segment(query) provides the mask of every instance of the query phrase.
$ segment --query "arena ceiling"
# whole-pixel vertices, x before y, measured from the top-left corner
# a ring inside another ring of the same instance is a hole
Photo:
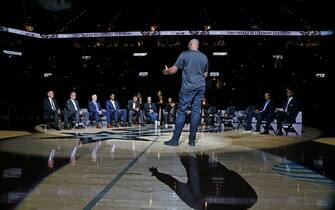
[[[202,30],[206,29],[221,30],[332,30],[335,21],[331,6],[325,2],[319,1],[298,0],[270,1],[260,3],[252,1],[228,1],[213,1],[210,5],[199,8],[185,7],[174,5],[165,4],[164,6],[154,8],[143,4],[129,8],[123,7],[116,8],[113,1],[101,0],[96,1],[80,0],[13,0],[2,3],[0,17],[0,25],[15,28],[29,30],[40,33],[61,33],[84,32],[111,31],[150,31],[154,25],[156,30]]]

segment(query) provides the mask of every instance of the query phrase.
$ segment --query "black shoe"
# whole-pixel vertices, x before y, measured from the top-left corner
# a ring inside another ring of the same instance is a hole
[[[260,132],[260,130],[258,129],[256,129],[255,132]]]
[[[174,140],[170,139],[172,140],[166,141],[164,143],[165,145],[174,146],[178,146],[178,142]]]
[[[55,130],[61,130],[61,128],[59,127],[55,127]]]
[[[76,128],[74,129],[81,129],[81,126],[79,125],[74,127]]]
[[[114,124],[113,126],[115,127],[119,127],[118,124]]]
[[[282,136],[283,134],[283,132],[279,131],[281,132],[277,132],[276,135],[278,136]]]
[[[132,127],[132,123],[131,125],[129,122],[128,127]]]
[[[152,174],[151,176],[155,176],[159,173],[157,167],[150,167],[149,170]]]
[[[269,131],[264,131],[259,134],[269,134]]]
[[[193,147],[194,145],[195,147],[195,141],[190,141],[189,140],[188,145]]]
[[[249,128],[246,128],[243,130],[247,131],[251,131],[253,129]]]

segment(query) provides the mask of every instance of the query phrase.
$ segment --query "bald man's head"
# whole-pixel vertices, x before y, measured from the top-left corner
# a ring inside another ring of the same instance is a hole
[[[197,50],[199,47],[199,41],[197,39],[193,39],[189,41],[188,48],[191,50]]]

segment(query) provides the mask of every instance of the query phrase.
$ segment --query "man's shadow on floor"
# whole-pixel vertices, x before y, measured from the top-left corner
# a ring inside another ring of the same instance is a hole
[[[185,154],[183,155],[179,155],[181,163],[182,163],[186,170],[188,179],[187,183],[182,183],[170,175],[159,172],[157,167],[150,167],[149,169],[156,178],[167,185],[190,207],[198,210],[202,209],[239,210],[248,209],[256,203],[258,197],[254,189],[247,183],[245,179],[235,172],[228,169],[220,163],[212,159],[207,155],[195,155]]]

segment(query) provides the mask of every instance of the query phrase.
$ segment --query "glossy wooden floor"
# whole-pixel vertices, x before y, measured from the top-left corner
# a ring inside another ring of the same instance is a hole
[[[165,146],[163,142],[171,137],[173,129],[156,129],[150,126],[129,128],[99,129],[92,128],[79,130],[45,131],[37,126],[38,133],[0,140],[0,151],[12,154],[41,157],[45,161],[44,167],[52,171],[49,175],[35,185],[21,202],[17,205],[17,209],[111,209],[119,210],[125,209],[193,209],[192,203],[182,189],[188,189],[191,177],[186,173],[193,170],[180,161],[186,156],[190,161],[197,160],[198,177],[204,176],[210,168],[214,168],[220,175],[209,177],[211,181],[200,179],[201,193],[204,188],[208,190],[199,197],[195,196],[190,199],[203,202],[198,209],[262,209],[304,209],[330,209],[333,201],[335,185],[333,181],[287,158],[283,155],[268,152],[294,144],[317,139],[320,134],[318,130],[307,127],[301,137],[288,136],[263,135],[238,130],[219,132],[214,129],[201,128],[198,135],[196,147],[187,146],[187,132],[183,133],[180,147]],[[157,167],[160,174],[166,174],[167,179],[151,176],[150,167]],[[203,157],[208,158],[208,164],[204,168],[196,157]],[[174,181],[175,187],[168,184],[171,177]],[[243,206],[246,197],[250,205]],[[216,207],[211,206],[211,201],[217,203]],[[178,188],[177,183],[186,188]]]

